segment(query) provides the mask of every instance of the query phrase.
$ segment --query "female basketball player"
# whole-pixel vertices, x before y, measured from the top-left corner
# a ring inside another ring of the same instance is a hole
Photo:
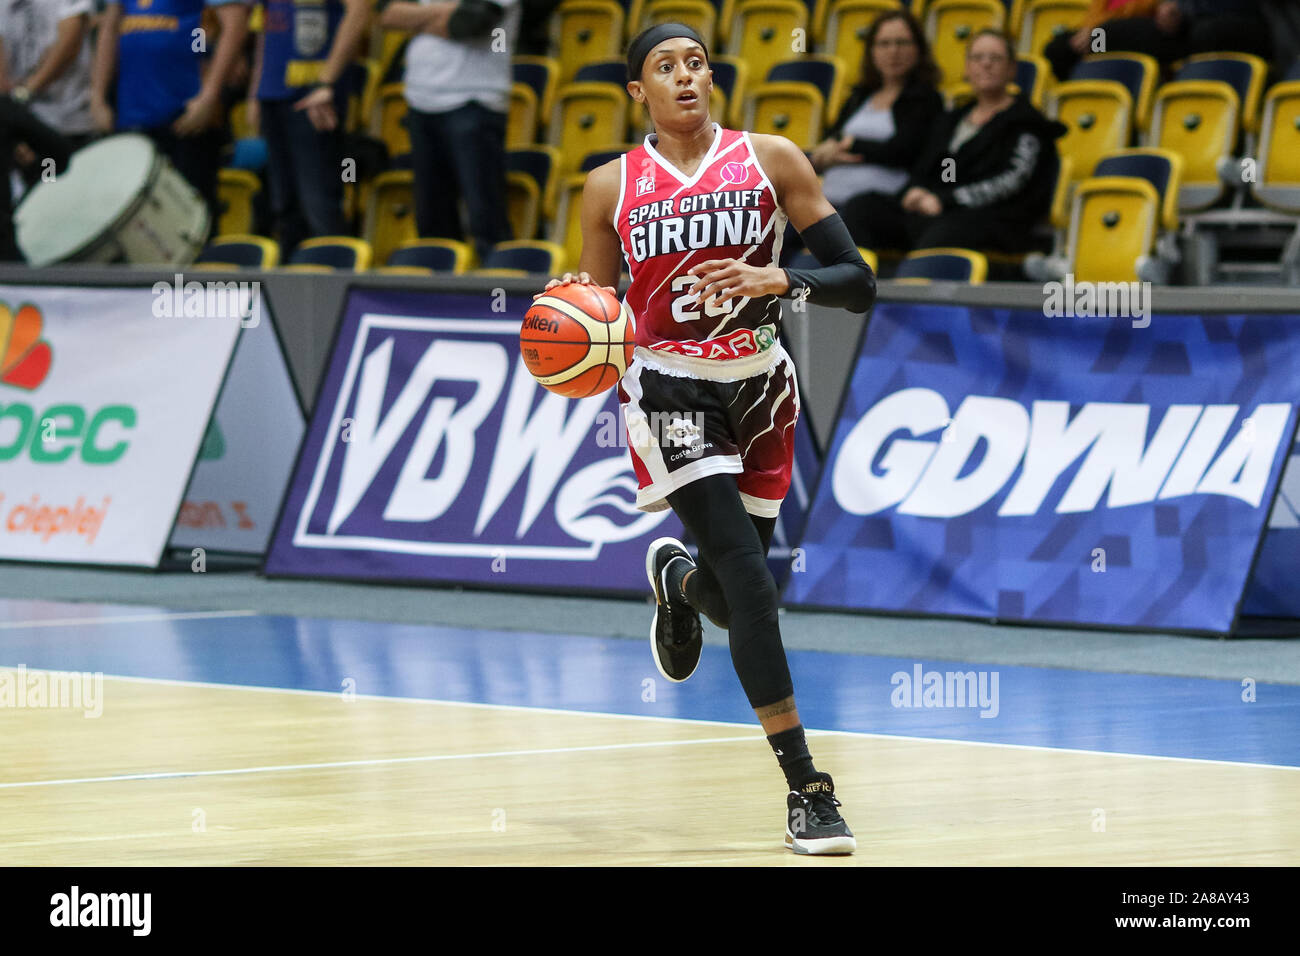
[[[778,592],[765,560],[778,512],[790,483],[799,398],[793,365],[779,342],[780,298],[795,298],[866,313],[874,301],[875,282],[802,151],[786,138],[721,129],[710,117],[711,73],[704,44],[690,27],[669,22],[651,27],[632,40],[628,53],[628,93],[647,107],[655,129],[642,146],[590,173],[583,192],[581,272],[551,281],[546,288],[573,281],[616,287],[624,260],[632,278],[625,299],[636,321],[637,349],[619,389],[639,484],[638,507],[649,512],[671,507],[699,545],[698,565],[679,542],[665,537],[650,544],[646,568],[658,603],[651,636],[656,666],[667,680],[681,682],[693,674],[701,653],[700,611],[727,631],[734,667],[788,781],[786,846],[805,854],[851,854],[857,844],[839,812],[830,775],[815,770],[799,718],[778,625]],[[787,216],[823,268],[777,268]]]

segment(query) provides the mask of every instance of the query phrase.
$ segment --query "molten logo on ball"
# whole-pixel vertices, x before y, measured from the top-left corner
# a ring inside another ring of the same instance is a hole
[[[566,283],[550,290],[536,300],[526,313],[521,327],[520,348],[525,365],[539,384],[551,391],[569,398],[586,398],[613,388],[625,373],[631,361],[634,344],[634,329],[628,309],[614,296],[597,285]]]

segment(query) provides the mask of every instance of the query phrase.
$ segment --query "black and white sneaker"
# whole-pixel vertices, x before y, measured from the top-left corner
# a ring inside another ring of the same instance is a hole
[[[836,809],[842,804],[835,798],[833,780],[828,774],[820,773],[799,791],[790,791],[787,800],[788,812],[785,845],[797,854],[816,855],[851,855],[856,849],[856,841],[848,826]]]
[[[698,612],[680,597],[680,590],[669,586],[669,565],[682,559],[694,565],[689,553],[679,541],[670,537],[655,539],[649,546],[646,558],[646,572],[656,598],[656,611],[650,634],[652,653],[657,669],[664,678],[672,682],[683,682],[691,676],[697,667],[702,652],[702,631]]]

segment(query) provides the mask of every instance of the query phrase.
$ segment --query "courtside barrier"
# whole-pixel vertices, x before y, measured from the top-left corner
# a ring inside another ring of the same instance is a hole
[[[0,559],[154,567],[160,562],[241,328],[240,313],[247,303],[234,302],[229,312],[213,310],[201,317],[158,317],[150,286],[90,289],[0,284]]]
[[[876,307],[841,407],[803,541],[804,568],[791,576],[785,597],[793,605],[1223,634],[1233,629],[1296,429],[1295,405],[1300,377],[1300,315],[1158,314],[1134,318],[1087,317],[994,307],[884,302]]]

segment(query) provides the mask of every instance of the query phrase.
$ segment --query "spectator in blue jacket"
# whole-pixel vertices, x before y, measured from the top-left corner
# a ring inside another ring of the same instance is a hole
[[[235,67],[246,39],[249,8],[245,0],[114,0],[106,5],[101,21],[92,73],[91,111],[99,131],[137,131],[145,134],[207,201],[215,222],[217,210],[216,193],[224,135],[222,89]],[[108,104],[116,70],[115,109]],[[205,22],[202,15],[211,7],[216,19]],[[210,23],[219,31],[213,47]]]
[[[286,0],[266,0],[264,26],[255,54],[247,116],[251,125],[262,132],[268,151],[267,179],[273,225],[286,258],[303,239],[346,232],[342,209],[344,162],[343,138],[346,98],[338,85],[360,45],[369,17],[368,0],[329,0],[309,5]]]

